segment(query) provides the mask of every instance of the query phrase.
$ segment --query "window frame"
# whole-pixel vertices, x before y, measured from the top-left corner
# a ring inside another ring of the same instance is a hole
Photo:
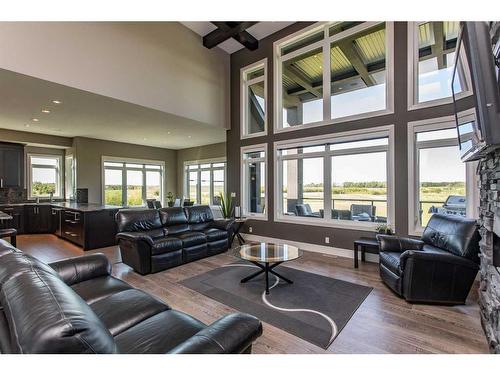
[[[53,194],[53,199],[63,199],[64,195],[63,176],[63,155],[59,154],[27,153],[28,187],[28,199],[34,199],[41,198],[39,199],[49,198],[51,195],[41,196],[36,196],[32,195],[33,173],[33,167],[47,169],[56,169],[56,191],[58,194]],[[58,167],[54,168],[44,165],[34,164],[30,161],[32,157],[38,158],[49,159],[58,159]]]
[[[240,172],[240,190],[241,200],[240,200],[242,216],[246,217],[253,220],[260,220],[267,221],[269,209],[268,203],[269,199],[268,158],[268,144],[266,143],[259,144],[240,147],[240,163],[241,167]],[[264,213],[253,213],[248,211],[247,202],[248,193],[247,174],[247,169],[248,159],[245,159],[245,154],[254,152],[264,152],[264,158],[249,159],[254,161],[264,162],[264,167],[265,183],[264,187],[265,199],[265,208]]]
[[[195,171],[197,172],[198,181],[201,181],[201,171],[210,171],[210,194],[210,200],[209,207],[214,205],[213,200],[214,202],[213,174],[214,170],[224,170],[224,193],[228,192],[227,191],[227,161],[225,157],[220,158],[215,158],[198,160],[188,161],[183,162],[183,197],[191,200],[189,192],[189,173]],[[201,183],[197,185],[197,195],[195,203],[201,204]],[[225,163],[224,167],[214,167],[211,165],[217,163]],[[211,164],[210,168],[201,168],[201,164]],[[197,169],[190,169],[188,168],[193,165],[199,165]]]
[[[274,133],[279,133],[299,130],[369,118],[386,115],[394,113],[394,22],[386,21],[369,21],[330,36],[329,28],[339,22],[319,22],[279,40],[273,43],[274,78],[273,82],[274,108]],[[346,116],[334,119],[331,118],[331,90],[330,49],[333,42],[340,40],[385,22],[386,38],[386,109]],[[323,70],[323,120],[284,128],[283,123],[282,90],[282,62],[304,53],[322,46],[323,58],[323,67],[329,67]],[[307,45],[287,54],[285,58],[281,56],[281,48],[316,33],[322,29],[324,35],[322,40]]]
[[[418,22],[408,22],[407,27],[407,31],[408,37],[407,41],[408,49],[407,53],[408,59],[408,76],[407,80],[408,94],[408,104],[407,106],[409,111],[453,103],[453,95],[444,98],[436,99],[419,103],[418,100],[418,33],[418,27],[422,24],[433,21],[420,21]],[[456,95],[457,100],[473,95],[471,87],[471,79],[468,64],[463,64],[467,72],[466,77],[468,89],[457,94]],[[461,58],[461,55],[456,57]]]
[[[268,101],[268,88],[267,84],[268,78],[268,59],[265,58],[256,62],[246,66],[240,69],[240,139],[245,139],[258,137],[267,135],[268,129],[268,108],[269,110]],[[248,90],[251,85],[260,82],[264,82],[264,130],[262,131],[250,134],[247,131],[247,121],[249,117],[249,109],[247,105],[248,101]],[[263,76],[262,76],[247,80],[247,75],[261,68],[265,69]]]
[[[414,236],[421,236],[425,228],[421,225],[419,215],[419,185],[420,181],[419,177],[418,152],[419,149],[444,147],[455,146],[458,148],[458,137],[453,140],[449,139],[422,141],[422,143],[428,147],[417,147],[416,134],[421,132],[432,131],[456,128],[456,123],[455,116],[450,116],[414,121],[408,123],[407,147],[408,151],[408,234]],[[477,162],[465,163],[466,187],[466,213],[467,217],[474,218],[478,217],[477,205],[474,205],[474,201],[479,201],[479,195],[476,172]],[[465,113],[470,113],[470,109],[460,113],[459,116]]]
[[[324,186],[331,186],[331,160],[332,156],[352,154],[363,154],[362,150],[370,149],[374,153],[376,148],[387,152],[386,156],[387,196],[387,225],[395,226],[395,211],[394,144],[394,125],[383,125],[376,127],[370,128],[296,139],[274,142],[274,168],[275,172],[274,183],[274,218],[275,222],[291,223],[316,226],[370,231],[374,231],[382,223],[343,220],[331,219],[332,199],[331,188],[324,188],[324,218],[311,218],[296,216],[284,215],[282,204],[282,160],[297,159],[294,157],[279,156],[280,149],[298,146],[316,145],[320,142],[329,143],[352,142],[384,137],[388,138],[388,146],[375,146],[355,148],[342,151],[331,150],[305,154],[307,158],[320,156],[324,157],[323,167],[324,171]]]
[[[146,171],[158,171],[158,169],[150,169],[146,168],[146,165],[151,165],[160,166],[161,183],[160,184],[160,201],[163,207],[165,201],[166,181],[165,161],[117,157],[105,156],[101,156],[101,184],[102,204],[106,206],[105,197],[105,169],[118,170],[122,170],[122,201],[121,205],[129,207],[127,203],[127,170],[138,171],[143,171],[142,182],[143,182],[142,189],[143,206],[129,206],[132,207],[145,207],[147,198]],[[104,163],[106,162],[119,163],[123,163],[123,167],[105,166]],[[126,163],[133,164],[142,164],[142,168],[126,167]]]

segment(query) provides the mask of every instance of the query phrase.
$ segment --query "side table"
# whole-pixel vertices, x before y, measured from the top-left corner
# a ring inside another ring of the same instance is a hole
[[[374,238],[362,237],[359,239],[354,241],[354,268],[358,268],[358,252],[361,251],[361,259],[364,263],[365,259],[365,253],[379,254],[379,248],[378,241]]]
[[[232,247],[232,243],[233,243],[235,238],[237,238],[240,246],[246,243],[240,232],[243,226],[247,220],[247,218],[240,218],[234,220],[233,233],[230,244]]]

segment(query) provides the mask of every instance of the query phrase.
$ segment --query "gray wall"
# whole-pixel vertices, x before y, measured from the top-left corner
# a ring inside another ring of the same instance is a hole
[[[226,158],[226,142],[221,142],[223,143],[218,143],[204,146],[182,149],[177,151],[177,196],[181,197],[183,194],[184,174],[183,165],[184,167],[184,162],[218,158]]]
[[[73,146],[76,158],[77,174],[76,178],[77,182],[77,188],[89,188],[89,203],[102,203],[102,156],[106,156],[141,159],[161,161],[165,162],[165,178],[164,195],[169,191],[176,192],[177,183],[176,162],[176,151],[167,149],[143,146],[117,142],[106,141],[75,136]]]
[[[353,230],[330,228],[273,222],[274,216],[274,166],[273,143],[274,141],[341,132],[349,130],[362,129],[391,124],[395,125],[395,229],[398,234],[406,235],[408,230],[408,199],[407,162],[407,122],[449,115],[453,113],[453,106],[449,104],[431,108],[407,111],[407,22],[396,22],[394,28],[395,47],[394,54],[394,74],[395,84],[394,114],[385,115],[366,119],[318,127],[277,134],[273,134],[273,42],[310,25],[310,23],[296,23],[260,41],[260,48],[254,52],[244,49],[231,55],[231,129],[227,133],[228,185],[229,191],[234,192],[240,197],[240,147],[253,144],[267,143],[269,152],[268,159],[268,221],[253,220],[247,223],[253,227],[253,234],[323,245],[325,236],[329,236],[331,247],[352,248],[353,241],[363,235],[373,236],[373,232],[369,233]],[[240,104],[239,76],[241,68],[267,57],[268,59],[268,136],[240,140]],[[470,97],[463,100],[459,107],[467,108],[473,105]]]

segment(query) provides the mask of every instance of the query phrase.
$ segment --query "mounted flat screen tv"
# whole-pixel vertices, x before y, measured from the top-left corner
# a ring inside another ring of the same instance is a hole
[[[500,145],[500,85],[498,68],[495,64],[495,59],[489,29],[488,22],[461,22],[457,43],[454,70],[452,80],[452,89],[459,140],[461,158],[464,162],[480,159]],[[469,75],[475,102],[475,110],[470,110],[459,112],[457,102],[460,98],[458,94],[463,91],[463,86]]]

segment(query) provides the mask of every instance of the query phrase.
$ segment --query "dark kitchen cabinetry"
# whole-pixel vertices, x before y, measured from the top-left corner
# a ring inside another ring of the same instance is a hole
[[[54,232],[53,217],[51,207],[50,205],[25,205],[24,213],[25,217],[24,218],[25,232],[34,234],[39,233],[49,233]]]
[[[18,234],[22,234],[25,233],[24,216],[25,218],[24,211],[24,206],[0,205],[0,211],[12,216],[12,220],[1,221],[0,224],[2,228],[13,228],[17,230]]]
[[[84,247],[85,234],[84,231],[84,217],[83,213],[76,211],[70,210],[66,210],[62,213],[61,222],[61,236],[66,239],[80,246]]]
[[[0,142],[0,188],[24,188],[24,146],[20,144],[8,143]]]

